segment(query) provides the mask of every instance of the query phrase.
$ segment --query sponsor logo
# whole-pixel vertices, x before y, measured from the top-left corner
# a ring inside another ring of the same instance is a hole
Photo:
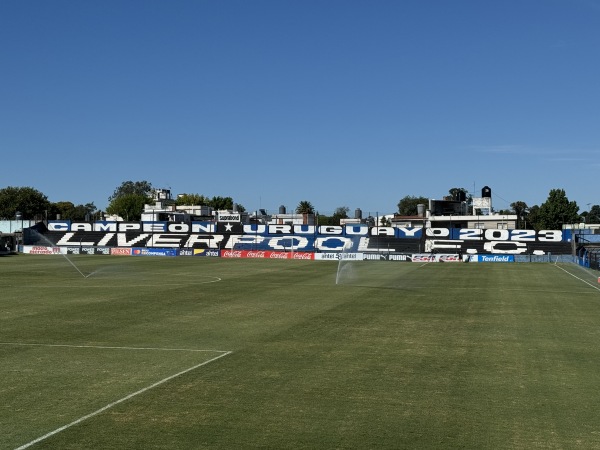
[[[247,251],[246,253],[246,257],[249,258],[265,258],[267,252],[265,251]]]
[[[32,246],[29,252],[31,254],[44,254],[49,255],[56,254],[60,254],[60,248],[56,247],[36,246]]]
[[[390,261],[410,261],[411,259],[412,258],[408,255],[398,254],[391,254],[387,256]]]
[[[274,259],[288,259],[288,254],[284,252],[271,252],[269,256],[269,258]]]
[[[95,249],[94,247],[94,254],[101,255],[110,255],[110,248],[100,248],[96,247]]]
[[[338,253],[319,253],[315,254],[314,259],[321,260],[338,260],[340,254]]]
[[[364,254],[362,253],[341,253],[340,255],[340,259],[343,260],[363,260],[364,256]]]
[[[67,253],[70,254],[80,254],[80,248],[78,247],[67,247]]]
[[[241,222],[241,215],[239,214],[219,214],[218,219],[219,222]]]
[[[224,251],[222,251],[221,256],[225,258],[242,258],[242,251],[226,250]]]
[[[299,253],[294,253],[293,255],[293,259],[300,260],[312,260],[313,258],[313,253],[301,252]]]
[[[133,251],[129,248],[111,248],[110,251],[111,255],[131,255],[131,251]]]
[[[180,249],[179,251],[179,255],[182,256],[193,256],[194,254],[194,250],[190,249]]]
[[[412,255],[412,262],[434,262],[437,260],[436,259],[435,255],[431,255],[415,254],[416,255]]]
[[[213,257],[220,257],[219,252],[218,250],[204,249],[195,249],[193,250],[193,254],[194,256]]]
[[[439,261],[442,262],[458,262],[462,260],[458,254],[442,254],[444,255],[439,255]]]
[[[138,248],[134,248],[132,254],[135,256],[177,256],[177,250],[171,249],[156,249]]]
[[[385,260],[387,259],[385,255],[381,254],[365,253],[363,257],[364,260]]]
[[[460,255],[456,254],[413,254],[412,257],[412,262],[457,262],[461,261]]]
[[[512,255],[478,255],[478,260],[481,262],[514,262],[514,256]]]

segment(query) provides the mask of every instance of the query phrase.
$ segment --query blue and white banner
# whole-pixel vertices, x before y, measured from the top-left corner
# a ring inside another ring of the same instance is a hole
[[[508,255],[505,254],[501,255],[469,255],[469,262],[485,262],[504,263],[515,262],[515,258],[514,255]]]
[[[134,256],[177,256],[177,250],[173,249],[159,248],[133,248],[131,254]]]

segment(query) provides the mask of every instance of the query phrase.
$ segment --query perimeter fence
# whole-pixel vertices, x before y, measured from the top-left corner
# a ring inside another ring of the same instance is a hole
[[[554,263],[576,263],[577,259],[575,256],[563,254],[556,255],[550,253],[541,255],[528,254],[522,255],[515,255],[515,262],[547,263],[549,262]]]

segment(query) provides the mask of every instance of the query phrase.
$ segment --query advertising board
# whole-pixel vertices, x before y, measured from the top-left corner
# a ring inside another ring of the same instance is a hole
[[[226,258],[240,258],[263,259],[283,259],[306,260],[310,260],[314,259],[314,254],[309,252],[288,252],[274,251],[252,250],[221,250],[221,257]]]
[[[178,251],[176,249],[164,248],[133,248],[131,254],[134,256],[177,256]]]
[[[469,261],[474,262],[485,262],[504,263],[515,262],[515,255],[509,255],[503,254],[505,255],[470,255]]]

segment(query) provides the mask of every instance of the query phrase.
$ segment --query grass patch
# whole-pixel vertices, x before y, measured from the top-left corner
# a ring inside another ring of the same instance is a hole
[[[0,341],[8,344],[0,345],[0,379],[9,381],[0,388],[0,425],[10,431],[0,448],[16,448],[128,394],[230,350],[230,355],[185,373],[40,442],[34,448],[291,448],[600,448],[600,428],[595,417],[600,379],[600,293],[593,284],[595,278],[574,266],[563,266],[580,280],[552,264],[429,264],[357,262],[346,284],[335,285],[337,262],[238,260],[203,258],[142,258],[78,256],[71,259],[89,277],[84,278],[60,256],[20,256],[0,259],[4,283],[0,304]],[[128,347],[162,349],[201,349],[215,352],[107,349],[98,347]],[[90,347],[58,347],[54,345],[74,345]]]

